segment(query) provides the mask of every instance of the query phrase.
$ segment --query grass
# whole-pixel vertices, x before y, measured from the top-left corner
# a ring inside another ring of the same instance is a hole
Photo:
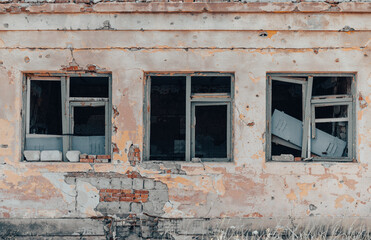
[[[353,225],[345,229],[341,224],[336,224],[318,225],[312,224],[305,226],[276,226],[274,229],[268,228],[264,230],[259,230],[239,229],[235,227],[231,227],[223,230],[218,230],[218,233],[211,237],[209,236],[204,236],[204,239],[217,240],[287,240],[330,240],[367,240],[371,239],[371,232],[362,225]]]

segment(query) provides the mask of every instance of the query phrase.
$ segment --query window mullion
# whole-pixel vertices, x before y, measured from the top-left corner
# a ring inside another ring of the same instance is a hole
[[[145,114],[145,120],[144,118],[146,129],[144,146],[145,154],[147,160],[150,160],[150,134],[151,128],[150,130],[151,123],[150,118],[151,120],[151,107],[152,109],[151,102],[151,76],[149,76],[145,85],[146,87],[146,91],[145,95],[146,97],[143,112],[147,114]]]
[[[308,82],[307,89],[305,97],[305,112],[304,116],[305,116],[303,124],[303,129],[302,146],[302,150],[301,157],[303,158],[310,157],[310,148],[309,143],[310,145],[310,139],[307,137],[310,136],[309,130],[310,132],[311,112],[311,99],[313,82],[313,78],[314,77],[310,76],[308,78]],[[307,152],[308,149],[309,155]]]
[[[186,142],[185,155],[185,159],[186,161],[190,161],[191,159],[191,117],[193,117],[191,113],[191,77],[192,76],[188,75],[186,77],[186,135]]]
[[[351,160],[352,159],[354,158],[353,151],[354,148],[353,147],[354,142],[353,131],[353,111],[353,105],[354,104],[350,103],[348,105],[348,110],[347,114],[348,118],[348,130],[347,132],[348,136],[347,142],[348,140],[348,156]]]
[[[30,132],[30,117],[31,113],[30,109],[31,101],[30,103],[31,99],[31,82],[30,77],[27,77],[27,102],[26,125],[26,134],[29,134]]]
[[[62,106],[62,124],[63,144],[63,159],[66,160],[66,154],[69,149],[70,140],[69,131],[70,130],[69,123],[69,90],[69,82],[67,78],[65,77],[61,77],[61,86]]]

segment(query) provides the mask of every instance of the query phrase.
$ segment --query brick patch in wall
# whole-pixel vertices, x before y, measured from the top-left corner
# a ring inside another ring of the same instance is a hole
[[[144,203],[148,201],[149,194],[149,190],[142,190],[122,189],[100,189],[99,194],[100,198],[99,201],[102,202],[122,202],[120,201],[129,202],[139,202]]]
[[[96,155],[80,154],[80,162],[89,163],[108,163],[110,161],[111,157],[110,155]]]
[[[135,145],[131,145],[128,152],[128,159],[130,163],[131,166],[135,166],[139,163],[141,162],[141,155],[139,147]]]

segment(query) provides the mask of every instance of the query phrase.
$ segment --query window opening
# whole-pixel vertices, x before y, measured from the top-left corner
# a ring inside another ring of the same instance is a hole
[[[51,77],[42,77],[35,74],[30,74],[27,78],[27,89],[25,97],[27,108],[25,119],[26,133],[23,148],[23,154],[26,161],[70,161],[77,162],[81,161],[90,162],[109,162],[111,152],[110,135],[110,76],[104,74],[96,76],[70,75],[56,74]]]
[[[353,109],[354,99],[352,94],[354,87],[353,76],[291,76],[269,75],[268,78],[271,93],[269,95],[271,104],[269,108],[271,112],[268,121],[272,123],[269,127],[271,144],[267,147],[272,160],[279,161],[323,160],[336,161],[352,161],[354,149],[353,129],[354,115],[352,109]]]
[[[109,93],[108,84],[108,78],[104,77],[71,77],[70,80],[70,97],[95,97],[108,98]]]
[[[150,160],[184,160],[185,156],[185,125],[186,91],[186,77],[159,77],[153,76],[151,79],[151,110],[150,125],[151,131],[150,142],[151,146],[150,151]]]
[[[218,76],[196,76],[192,77],[192,93],[228,93],[228,95],[231,91],[231,78],[227,76],[226,77]]]
[[[227,105],[218,105],[214,106],[204,105],[199,106],[195,106],[195,157],[200,158],[227,158]]]
[[[145,108],[148,115],[144,118],[147,123],[147,131],[145,145],[146,159],[151,160],[206,161],[229,161],[232,159],[231,150],[231,112],[232,90],[232,74],[217,74],[195,73],[193,74],[175,74],[169,75],[149,74],[147,81],[147,104]]]

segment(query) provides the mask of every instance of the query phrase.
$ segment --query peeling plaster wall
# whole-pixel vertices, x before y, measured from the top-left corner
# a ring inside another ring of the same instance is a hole
[[[167,198],[161,202],[160,209],[150,214],[164,219],[185,220],[178,224],[177,234],[194,234],[186,231],[187,227],[198,224],[187,219],[232,219],[230,224],[236,224],[233,219],[239,219],[239,224],[258,225],[265,221],[266,226],[277,224],[272,219],[288,219],[310,221],[309,215],[320,218],[342,218],[351,221],[360,218],[370,225],[371,171],[371,13],[91,13],[91,14],[0,14],[0,223],[7,226],[27,226],[25,219],[50,219],[51,226],[57,226],[44,234],[80,235],[102,236],[112,234],[107,227],[110,220],[106,216],[116,215],[117,218],[133,213],[143,217],[148,212],[143,208],[134,211],[131,205],[118,216],[119,210],[99,207],[99,190],[104,188],[96,182],[106,178],[109,189],[115,186],[111,179],[121,179],[119,185],[134,171],[140,179],[149,179],[165,186]],[[22,72],[62,71],[73,59],[82,69],[92,64],[113,73],[112,103],[115,110],[111,120],[115,130],[111,138],[116,148],[112,164],[21,162]],[[233,108],[233,142],[234,163],[199,163],[171,162],[167,163],[144,162],[131,166],[127,155],[128,143],[136,143],[142,150],[144,130],[143,129],[144,72],[187,72],[187,71],[235,72],[235,99]],[[266,72],[357,72],[357,93],[362,95],[362,105],[357,97],[356,137],[357,163],[308,163],[285,162],[265,162]],[[165,230],[164,223],[156,223],[156,229]],[[62,219],[72,219],[66,228]],[[347,26],[355,29],[354,31],[340,31]],[[215,226],[222,223],[209,222],[207,226]],[[99,29],[107,25],[108,20],[110,29]],[[12,234],[26,235],[27,231]],[[80,173],[89,173],[88,177]]]

